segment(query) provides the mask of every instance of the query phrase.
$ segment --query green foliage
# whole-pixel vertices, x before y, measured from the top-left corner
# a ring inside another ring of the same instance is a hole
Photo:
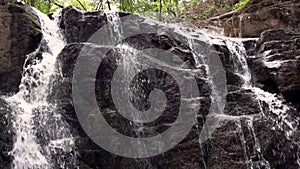
[[[90,11],[94,9],[94,5],[93,1],[87,0],[23,0],[21,1],[27,4],[33,6],[42,12],[46,14],[52,13],[54,12],[61,7],[65,7],[70,5],[73,6],[79,7],[81,9],[88,10]]]
[[[238,3],[234,5],[234,9],[239,9],[244,7],[250,0],[243,0]]]
[[[200,20],[205,20],[211,17],[227,12],[231,10],[240,8],[246,5],[250,0],[243,0],[236,4],[235,5],[233,0],[167,0],[20,0],[27,4],[31,5],[43,12],[47,14],[52,13],[58,9],[62,7],[70,6],[75,6],[81,9],[89,11],[102,10],[118,10],[127,12],[134,13],[147,17],[164,21],[168,21],[176,19],[191,21]]]
[[[53,12],[57,10],[57,9],[61,7],[65,7],[70,5],[78,7],[81,9],[90,11],[99,10],[111,10],[116,9],[127,12],[136,13],[144,16],[155,17],[159,16],[160,19],[165,18],[178,17],[183,14],[184,8],[184,2],[179,3],[179,0],[20,0],[25,3],[33,6],[38,9],[44,13],[48,14]]]

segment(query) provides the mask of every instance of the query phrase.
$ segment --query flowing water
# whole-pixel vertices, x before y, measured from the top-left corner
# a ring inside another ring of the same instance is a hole
[[[259,88],[254,86],[251,82],[251,75],[250,70],[247,63],[247,57],[253,57],[251,56],[247,56],[245,48],[242,39],[224,39],[225,43],[230,52],[231,58],[233,62],[234,70],[235,74],[242,78],[243,82],[242,89],[249,90],[254,94],[255,98],[258,102],[261,111],[260,115],[265,119],[271,123],[273,130],[279,130],[284,132],[286,137],[288,140],[292,139],[297,136],[297,132],[299,124],[299,119],[295,118],[293,119],[290,113],[296,110],[286,103],[282,96],[270,93]],[[268,161],[266,161],[261,152],[260,144],[256,135],[254,131],[253,124],[253,116],[249,115],[251,116],[247,116],[247,126],[250,130],[253,138],[255,141],[255,148],[258,154],[263,166],[270,169],[270,165]],[[240,139],[245,142],[243,137]],[[246,147],[245,143],[241,146]],[[250,168],[253,168],[253,164],[252,164]],[[241,118],[245,118],[242,115]],[[249,160],[247,156],[246,160]]]
[[[226,39],[226,45],[229,49],[231,53],[231,56],[234,62],[234,70],[236,74],[242,77],[243,81],[242,88],[251,90],[256,97],[255,97],[261,104],[261,112],[263,116],[269,120],[273,121],[279,129],[285,131],[287,137],[291,136],[297,129],[299,119],[292,119],[289,115],[289,111],[294,111],[294,108],[286,104],[282,96],[270,93],[259,88],[254,86],[251,82],[251,75],[250,70],[247,64],[247,55],[242,40],[234,40]],[[266,108],[273,114],[265,114],[264,111]]]
[[[63,168],[67,167],[66,161],[62,161],[61,158],[72,151],[74,142],[71,134],[63,120],[60,114],[55,112],[55,105],[51,105],[47,99],[51,86],[50,82],[55,70],[56,57],[65,45],[62,34],[60,32],[56,21],[50,20],[47,15],[43,14],[37,10],[35,10],[39,17],[42,27],[43,37],[42,42],[36,51],[28,55],[26,61],[22,78],[18,93],[6,99],[12,108],[13,112],[13,131],[15,134],[13,150],[10,152],[13,158],[13,168],[20,169],[32,169]],[[50,156],[58,156],[53,160]],[[72,164],[76,161],[69,160]],[[42,55],[41,59],[37,56]]]
[[[74,149],[74,139],[67,124],[62,117],[56,110],[56,105],[50,104],[47,99],[51,89],[51,79],[56,71],[55,68],[56,57],[66,44],[55,20],[50,20],[47,16],[36,10],[41,21],[43,32],[43,40],[38,49],[34,52],[28,55],[25,66],[19,92],[11,97],[6,98],[13,110],[13,131],[15,134],[13,150],[10,152],[13,157],[13,168],[35,169],[60,168],[76,168],[77,164],[76,159],[76,153]],[[294,109],[286,104],[282,97],[262,90],[254,86],[251,81],[251,74],[247,62],[247,55],[242,41],[238,39],[221,39],[230,51],[230,56],[233,62],[234,73],[243,79],[243,83],[241,88],[252,92],[260,105],[261,115],[271,123],[278,129],[284,131],[287,138],[292,139],[297,131],[298,119],[291,119],[288,112]],[[253,168],[254,164],[248,154],[241,118],[246,119],[246,125],[255,143],[254,147],[259,157],[259,160],[265,168],[270,168],[270,164],[266,161],[261,152],[261,144],[256,136],[253,124],[253,116],[239,116],[235,117],[220,114],[219,117],[236,120],[238,125],[236,130],[237,134],[242,143],[241,147],[244,149],[245,162],[249,164],[248,168]],[[120,19],[115,12],[107,12],[108,22],[113,27],[111,34],[121,39]],[[213,86],[214,80],[208,78],[209,82],[212,86],[212,102],[221,102],[214,108],[223,113],[224,103],[217,97],[222,91],[216,90]],[[204,58],[198,56],[194,56],[198,67],[204,66],[209,76],[209,69]],[[141,165],[147,166],[152,168],[151,163],[143,159]],[[131,48],[125,45],[122,49],[127,49],[124,54],[132,52]],[[194,45],[191,37],[189,42],[189,46],[192,50]],[[143,135],[143,131],[137,131],[138,134]],[[202,158],[204,165],[206,161]],[[126,70],[131,68],[124,67]],[[39,54],[43,55],[39,58]],[[131,59],[130,62],[135,62]]]

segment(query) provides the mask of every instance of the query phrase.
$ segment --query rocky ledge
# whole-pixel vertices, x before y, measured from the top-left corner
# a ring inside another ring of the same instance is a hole
[[[24,64],[26,59],[26,55],[31,53],[35,51],[39,45],[42,38],[41,26],[38,18],[33,9],[28,6],[24,5],[20,3],[6,3],[4,4],[0,4],[0,69],[0,94],[4,95],[5,94],[14,93],[18,91]]]
[[[256,56],[251,62],[251,66],[253,71],[254,79],[257,85],[266,90],[275,93],[282,93],[286,98],[288,100],[294,103],[299,106],[300,100],[300,56],[299,58],[300,50],[300,31],[295,29],[274,29],[263,32],[257,42],[256,51]]]

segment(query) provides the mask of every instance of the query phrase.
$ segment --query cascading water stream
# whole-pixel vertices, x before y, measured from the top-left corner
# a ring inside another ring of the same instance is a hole
[[[242,39],[224,39],[225,43],[229,50],[234,64],[234,73],[243,79],[242,89],[252,91],[260,107],[261,112],[261,116],[269,121],[275,128],[284,132],[287,139],[293,139],[293,137],[297,137],[297,133],[298,127],[297,129],[299,119],[292,119],[290,115],[289,116],[289,111],[294,111],[292,107],[286,105],[284,99],[280,96],[270,93],[259,88],[254,86],[251,82],[251,75],[250,70],[247,63],[247,56],[245,48]],[[260,144],[255,134],[253,126],[253,119],[250,115],[248,120],[247,125],[250,130],[255,141],[255,149],[259,154],[260,158],[263,162],[267,168],[270,168],[270,164],[266,161],[261,153],[261,149]]]
[[[69,130],[61,117],[61,115],[55,112],[55,105],[51,105],[48,101],[47,98],[50,92],[50,81],[55,72],[55,66],[56,58],[65,45],[62,34],[61,34],[56,21],[51,20],[44,14],[35,9],[34,9],[39,17],[41,22],[43,34],[43,39],[36,51],[28,55],[24,66],[24,70],[18,93],[10,97],[6,98],[13,110],[13,131],[15,134],[13,150],[9,153],[13,156],[13,168],[20,169],[36,169],[59,168],[67,168],[67,163],[59,159],[71,152],[74,142]],[[50,157],[55,155],[58,156],[54,160]],[[42,59],[38,58],[39,54],[42,54]],[[69,160],[74,164],[75,160]]]
[[[268,110],[274,114],[274,120],[273,117],[269,117],[271,121],[275,122],[278,127],[286,132],[287,137],[291,136],[297,129],[297,119],[290,119],[288,112],[289,110],[294,109],[284,103],[285,101],[281,97],[271,93],[265,91],[252,85],[251,80],[251,75],[250,70],[247,63],[247,55],[243,43],[240,39],[235,40],[231,39],[227,39],[225,42],[230,51],[232,56],[231,56],[234,62],[234,70],[236,74],[240,76],[243,80],[242,88],[251,90],[256,96],[256,99],[261,103],[266,103]],[[261,105],[262,115],[264,115],[263,108]]]
[[[11,97],[5,98],[9,103],[13,110],[13,131],[15,134],[15,141],[13,149],[10,154],[13,156],[13,168],[19,169],[40,168],[44,169],[51,168],[74,168],[78,167],[74,150],[74,139],[67,124],[59,113],[57,113],[55,105],[49,103],[47,99],[51,90],[51,79],[56,72],[55,67],[56,57],[65,45],[63,38],[56,23],[43,14],[36,10],[41,21],[44,38],[38,49],[34,52],[28,55],[25,66],[19,92]],[[298,126],[297,120],[291,118],[287,113],[291,108],[285,104],[283,99],[275,95],[254,86],[251,82],[251,74],[247,62],[247,54],[242,42],[238,39],[222,39],[230,52],[233,63],[234,73],[240,77],[244,81],[240,89],[251,90],[260,105],[261,111],[261,115],[285,132],[287,138],[292,139],[297,130],[296,126]],[[236,120],[238,125],[236,130],[237,136],[242,143],[242,147],[244,150],[245,161],[249,168],[253,168],[253,163],[248,155],[246,142],[241,119],[246,120],[246,126],[250,132],[251,137],[253,137],[255,143],[254,148],[259,157],[259,161],[267,168],[271,168],[269,162],[265,160],[261,152],[261,146],[259,140],[256,136],[253,124],[253,115],[233,116],[229,116],[220,114],[220,118],[224,118]],[[221,102],[214,108],[223,111],[224,105],[217,96],[222,92],[214,88],[208,66],[202,57],[194,55],[197,68],[204,67],[208,77],[204,80],[208,80],[212,88],[212,94],[211,98],[212,102]],[[135,50],[129,46],[123,44],[118,46],[124,57],[123,61],[128,63],[123,64],[124,73],[131,77],[131,69],[138,60],[134,60]],[[120,19],[116,12],[106,12],[108,23],[112,26],[111,37],[121,39]],[[188,47],[193,51],[194,44],[193,40],[198,38],[186,34],[188,41]],[[146,159],[141,164],[143,168],[153,168],[151,162]],[[136,134],[143,135],[143,126],[139,126]],[[37,57],[42,53],[42,58]],[[203,164],[206,165],[203,157]],[[184,34],[183,30],[180,34]]]

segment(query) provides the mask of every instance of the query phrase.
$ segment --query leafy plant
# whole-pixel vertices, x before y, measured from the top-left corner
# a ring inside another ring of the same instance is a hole
[[[161,21],[184,20],[193,23],[198,26],[198,23],[211,17],[225,13],[235,9],[241,8],[247,4],[250,0],[242,0],[238,3],[235,4],[236,0],[19,0],[34,7],[47,14],[52,13],[58,9],[71,5],[87,11],[104,10],[118,10],[127,12],[134,13],[153,19],[157,19]]]
[[[250,0],[243,0],[238,3],[234,5],[234,9],[239,9],[244,7]]]

